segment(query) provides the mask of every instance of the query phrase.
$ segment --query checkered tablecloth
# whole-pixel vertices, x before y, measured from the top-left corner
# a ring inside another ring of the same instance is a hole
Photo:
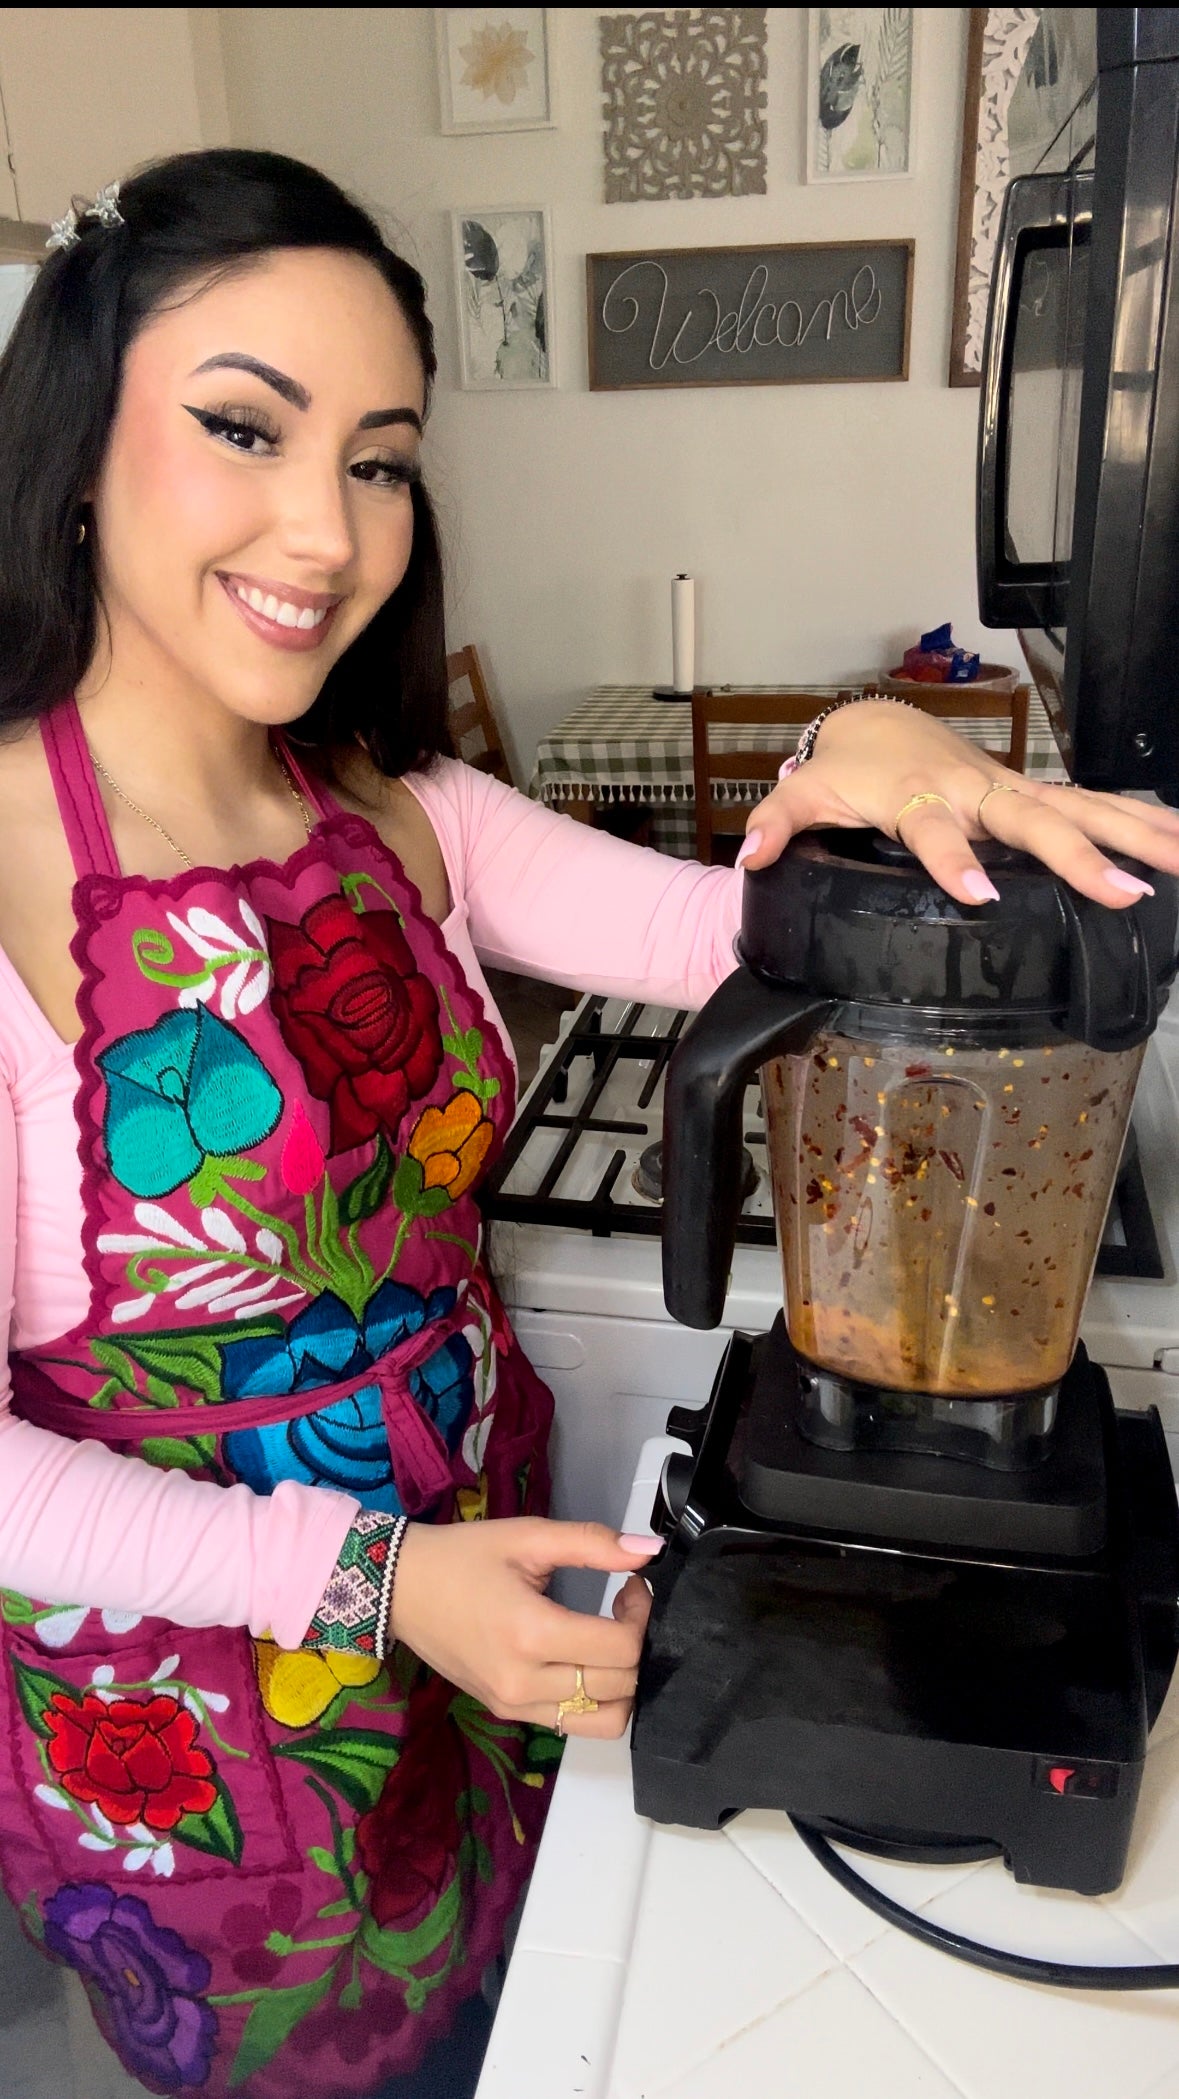
[[[653,842],[666,852],[690,858],[696,845],[690,711],[686,702],[655,701],[648,686],[607,685],[594,688],[540,743],[530,790],[534,797],[554,806],[577,801],[650,804],[654,810]],[[732,752],[780,751],[784,757],[792,750],[803,726],[736,724],[715,727],[712,748]],[[1067,779],[1044,707],[1033,691],[1029,723],[1027,774],[1041,779]],[[835,686],[741,686],[741,691],[773,693],[805,691],[826,700],[855,687],[854,680]],[[751,802],[764,796],[765,782],[735,783],[728,787],[734,799]],[[985,720],[961,720],[947,725],[979,741],[994,731]]]

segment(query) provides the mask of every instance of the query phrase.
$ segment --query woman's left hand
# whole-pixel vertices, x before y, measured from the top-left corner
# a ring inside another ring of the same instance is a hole
[[[991,838],[1038,858],[1080,892],[1113,908],[1129,906],[1149,885],[1110,863],[1101,847],[1179,877],[1179,813],[1124,797],[1037,782],[1011,771],[934,718],[894,703],[866,701],[839,709],[822,727],[812,756],[751,812],[740,864],[753,870],[771,864],[797,832],[818,826],[877,828],[894,837],[897,814],[910,804],[901,824],[903,842],[947,891],[962,903],[977,904],[994,898],[997,892],[971,849],[971,842]]]

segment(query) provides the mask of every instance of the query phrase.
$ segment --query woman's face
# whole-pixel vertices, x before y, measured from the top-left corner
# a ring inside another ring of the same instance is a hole
[[[127,353],[120,401],[93,506],[99,584],[110,627],[113,674],[147,689],[211,698],[242,719],[269,724],[297,720],[313,702],[330,668],[400,582],[409,560],[424,397],[423,370],[403,312],[375,268],[357,256],[319,250],[275,252],[152,317]]]

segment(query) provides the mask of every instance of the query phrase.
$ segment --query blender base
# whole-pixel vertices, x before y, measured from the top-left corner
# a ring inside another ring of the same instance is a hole
[[[1179,1591],[1179,1520],[1158,1413],[1116,1414],[1103,1373],[1082,1360],[1073,1370],[1090,1383],[1105,1448],[1105,1544],[1086,1559],[930,1546],[916,1537],[885,1545],[852,1524],[808,1528],[754,1514],[743,1497],[743,1468],[750,1446],[753,1345],[738,1335],[725,1356],[705,1419],[676,1411],[668,1431],[692,1437],[694,1456],[670,1459],[652,1520],[670,1542],[653,1574],[654,1602],[639,1678],[631,1748],[636,1810],[659,1821],[714,1828],[746,1807],[783,1809],[834,1838],[901,1856],[947,1859],[947,1846],[978,1856],[997,1846],[1018,1881],[1096,1895],[1117,1887],[1123,1874],[1147,1739],[1177,1658],[1175,1598]]]

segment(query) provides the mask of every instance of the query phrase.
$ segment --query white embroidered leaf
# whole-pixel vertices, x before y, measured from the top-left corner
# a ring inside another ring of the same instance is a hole
[[[175,1857],[172,1844],[165,1844],[154,1847],[151,1854],[152,1871],[158,1876],[170,1877],[174,1871]]]
[[[156,1233],[161,1240],[196,1251],[206,1251],[205,1244],[161,1206],[152,1202],[140,1201],[134,1206],[134,1213],[137,1223],[144,1229]]]
[[[37,1634],[44,1644],[54,1649],[64,1648],[74,1638],[88,1614],[88,1607],[71,1607],[53,1613],[37,1620]]]
[[[193,912],[187,921],[168,911],[167,916],[169,924],[188,942],[199,955],[206,959],[218,958],[238,945],[237,939],[226,931],[222,941],[209,941],[193,928],[192,920],[197,916]]]
[[[270,986],[270,969],[265,963],[256,966],[255,972],[243,990],[238,1001],[239,1014],[245,1015],[256,1009],[264,999]]]
[[[215,1207],[208,1207],[201,1211],[201,1225],[208,1238],[228,1250],[241,1253],[246,1251],[246,1241],[239,1229],[225,1212]]]
[[[137,1822],[128,1826],[126,1832],[128,1836],[135,1839],[142,1844],[153,1845],[158,1841],[152,1832],[143,1822]]]
[[[203,1281],[195,1288],[186,1289],[175,1301],[177,1308],[181,1310],[200,1305],[205,1305],[224,1291],[226,1284],[226,1278],[222,1273],[213,1282]]]
[[[137,1847],[126,1852],[123,1859],[124,1868],[130,1872],[135,1872],[141,1869],[153,1856],[152,1849],[145,1847]]]
[[[115,1835],[114,1826],[102,1810],[94,1806],[91,1810],[92,1819],[97,1830],[109,1840],[114,1841]]]
[[[223,981],[221,988],[221,1001],[222,1013],[227,1020],[236,1017],[238,997],[249,975],[250,965],[248,961],[240,961]]]
[[[87,1831],[81,1834],[78,1840],[81,1847],[94,1851],[105,1851],[114,1848],[111,1841]]]
[[[36,1797],[50,1808],[72,1812],[71,1804],[67,1796],[56,1787],[46,1784],[38,1784],[34,1789]]]
[[[240,898],[238,906],[241,917],[256,946],[268,952],[268,945],[264,928],[260,919],[247,900]]]
[[[148,1251],[160,1252],[161,1248],[160,1236],[137,1233],[105,1233],[99,1236],[97,1243],[101,1252],[115,1254]]]
[[[230,1279],[224,1276],[224,1261],[221,1257],[175,1272],[164,1286],[167,1293],[174,1293],[188,1288],[213,1275],[220,1275],[220,1282],[213,1288],[224,1287]]]
[[[151,1308],[154,1301],[152,1294],[146,1292],[133,1299],[123,1301],[113,1306],[110,1314],[113,1324],[126,1324],[144,1317]]]
[[[188,913],[187,924],[191,931],[221,942],[221,952],[232,952],[242,945],[240,933],[203,906],[193,906]]]
[[[179,1667],[180,1659],[178,1652],[168,1655],[151,1673],[149,1681],[156,1682],[162,1678],[172,1676]]]
[[[298,1302],[307,1294],[299,1288],[291,1293],[267,1300],[267,1311],[274,1311]],[[233,1318],[242,1319],[249,1316],[252,1308],[248,1304],[234,1309]]]
[[[102,1622],[106,1630],[113,1635],[120,1635],[131,1630],[141,1622],[142,1614],[140,1613],[108,1609],[102,1609],[101,1614]]]
[[[190,1009],[203,1002],[207,1003],[216,992],[216,978],[210,974],[195,984],[184,987],[178,994],[178,1005],[184,1008]]]
[[[92,1673],[91,1681],[95,1686],[112,1684],[115,1676],[114,1668],[109,1664],[101,1664],[96,1666]]]
[[[260,1283],[255,1283],[242,1288],[229,1288],[226,1294],[217,1296],[209,1301],[209,1309],[217,1313],[256,1303],[276,1287],[280,1279],[274,1276],[269,1276]],[[233,1279],[225,1279],[228,1284]]]
[[[183,1704],[198,1722],[204,1721],[204,1711],[199,1701],[190,1690],[183,1693]]]
[[[218,1713],[225,1712],[229,1708],[230,1701],[227,1695],[219,1692],[202,1689],[200,1694],[206,1706],[211,1710]]]
[[[256,1232],[256,1244],[259,1252],[269,1261],[277,1265],[281,1265],[285,1250],[282,1241],[277,1234],[264,1226]]]

